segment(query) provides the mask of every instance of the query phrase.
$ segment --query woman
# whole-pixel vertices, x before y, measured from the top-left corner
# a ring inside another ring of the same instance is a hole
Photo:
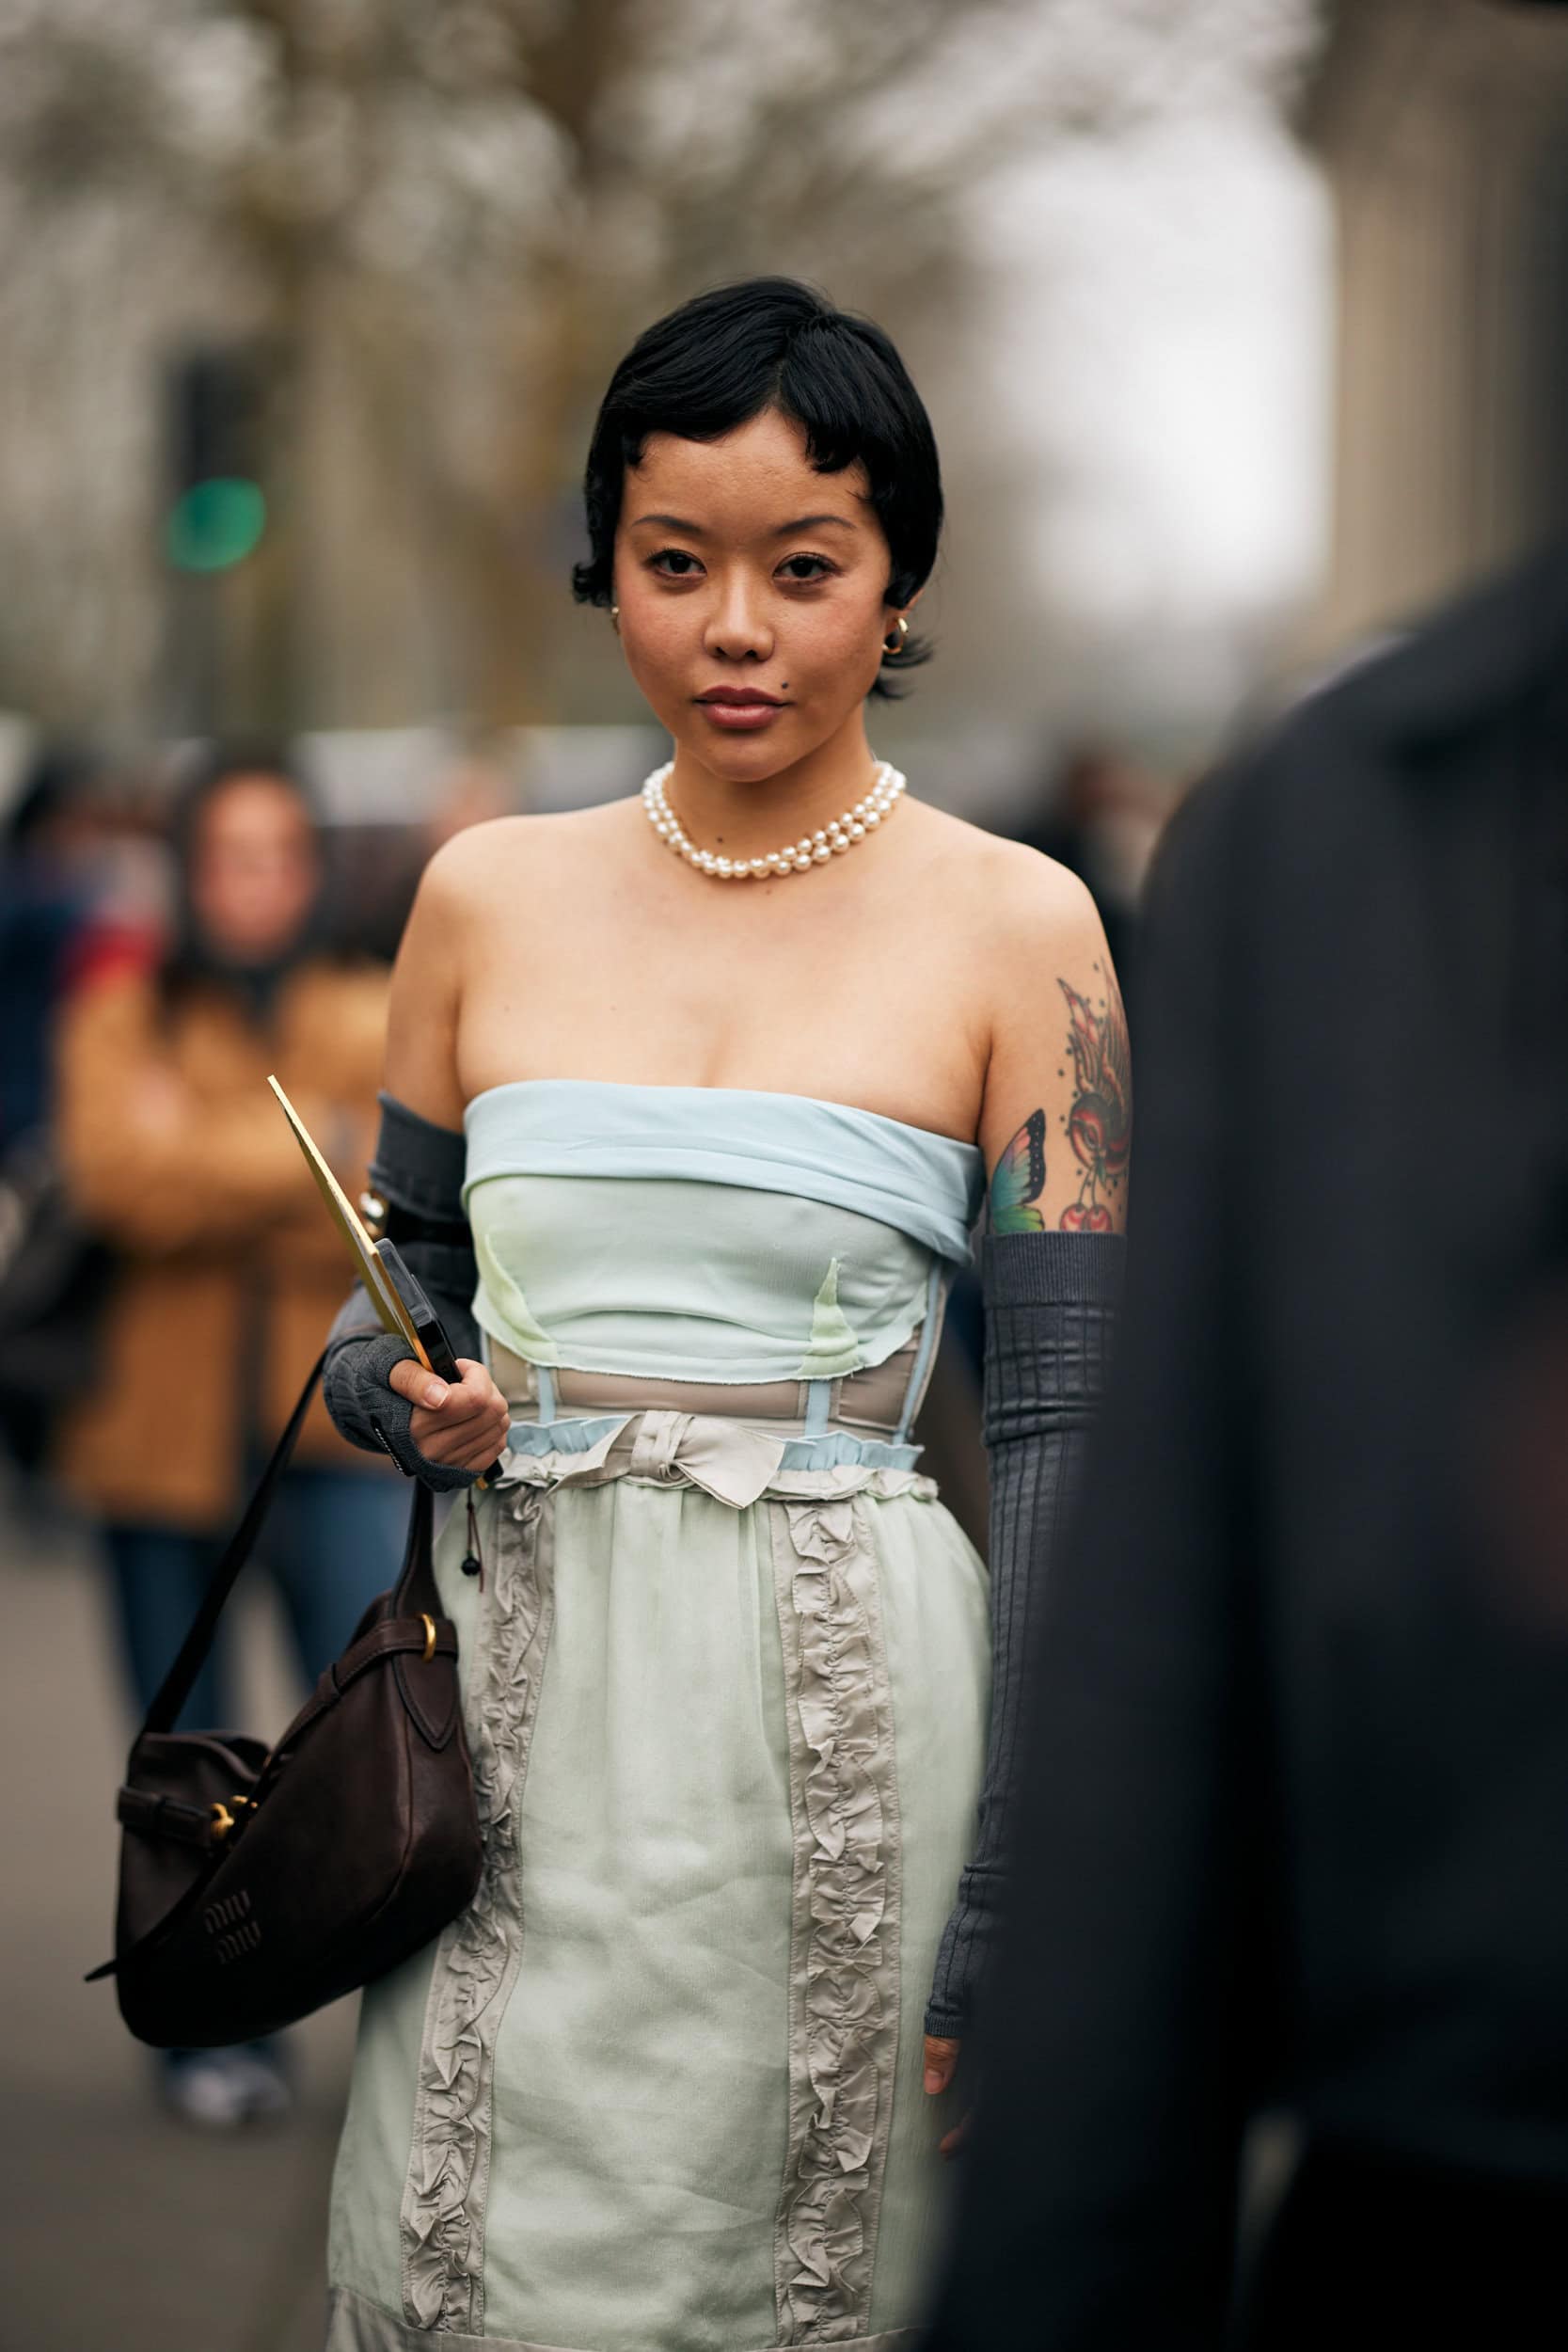
[[[321,832],[302,783],[279,755],[261,747],[214,754],[184,791],[173,825],[180,914],[165,960],[104,958],[67,1006],[58,1036],[61,1163],[80,1214],[115,1245],[119,1261],[93,1379],[62,1433],[64,1482],[103,1524],[123,1657],[137,1714],[144,1712],[185,1635],[258,1456],[264,1456],[296,1400],[341,1284],[341,1248],[265,1079],[277,1070],[344,1174],[364,1167],[388,1005],[385,973],[329,955],[320,936],[324,869]],[[399,1480],[346,1447],[317,1406],[270,1524],[266,1550],[303,1673],[310,1682],[347,1642],[367,1602],[394,1580],[406,1503]],[[261,2050],[165,2054],[165,2094],[188,2120],[222,2128],[279,2107],[286,2093],[273,2053]],[[205,1667],[182,1720],[213,1727],[235,1720],[220,1655]]]
[[[947,1270],[964,1260],[989,1160],[998,1232],[1096,1261],[1074,1306],[1080,1334],[1101,1313],[1125,1163],[1125,1064],[1114,983],[1089,898],[1064,871],[913,799],[867,746],[863,703],[919,656],[908,619],[935,559],[942,501],[927,414],[887,338],[787,280],[708,294],[648,330],[611,379],[589,456],[583,597],[606,605],[633,675],[675,748],[640,800],[479,827],[443,849],[425,874],[395,976],[376,1191],[454,1315],[469,1279],[485,1357],[447,1388],[344,1311],[328,1376],[340,1425],[441,1486],[468,1484],[505,1445],[503,1469],[450,1518],[437,1552],[443,1600],[456,1622],[487,1854],[480,1897],[432,1948],[369,1992],[334,2200],[332,2352],[411,2352],[434,2334],[589,2352],[751,2352],[791,2344],[893,2344],[916,2322],[957,2094],[948,2089],[996,1883],[996,1852],[975,1835],[988,1698],[986,1573],[917,1470],[909,1430],[931,1360]],[[1012,1712],[998,1706],[988,1798],[1005,1785]],[[1032,1260],[1035,1289],[1001,1312],[1055,1312]],[[1005,1544],[1027,1544],[1031,1513],[1014,1495]],[[1049,1504],[1054,1470],[1035,1448],[1027,1467]]]

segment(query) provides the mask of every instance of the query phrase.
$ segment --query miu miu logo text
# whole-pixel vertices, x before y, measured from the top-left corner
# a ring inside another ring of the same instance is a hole
[[[259,1923],[251,1915],[251,1904],[248,1891],[242,1891],[208,1905],[203,1912],[203,1921],[207,1933],[214,1939],[214,1955],[220,1964],[226,1964],[258,1948],[262,1938]]]

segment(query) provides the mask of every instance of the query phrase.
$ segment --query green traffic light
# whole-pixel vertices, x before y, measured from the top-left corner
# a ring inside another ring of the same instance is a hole
[[[174,569],[209,574],[231,567],[252,553],[263,535],[267,519],[266,501],[258,484],[239,477],[214,477],[195,484],[181,496],[170,512],[166,528],[166,554]]]

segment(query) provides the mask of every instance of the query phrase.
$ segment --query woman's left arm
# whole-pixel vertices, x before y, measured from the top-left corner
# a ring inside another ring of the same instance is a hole
[[[993,1696],[974,1846],[940,1946],[927,2018],[926,2089],[945,2090],[974,2017],[1004,1898],[1011,1792],[1025,1706],[1029,1651],[1053,1550],[1080,1468],[1103,1381],[1121,1279],[1132,1120],[1131,1080],[1126,1020],[1099,917],[1087,891],[1061,867],[1032,857],[1011,915],[994,933],[1000,945],[980,1137],[991,1174],[981,1274],[987,1314],[984,1431],[991,1475],[990,1535]]]

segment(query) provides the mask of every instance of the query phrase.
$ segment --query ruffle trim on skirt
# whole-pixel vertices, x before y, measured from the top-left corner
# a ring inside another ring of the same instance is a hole
[[[330,2298],[325,2352],[599,2352],[597,2347],[550,2345],[530,2340],[431,2330],[411,2327],[376,2304],[344,2290],[335,2290]],[[922,2332],[916,2328],[902,2328],[835,2341],[835,2352],[913,2352]],[[736,2352],[789,2352],[786,2345],[736,2347]]]
[[[552,1613],[553,1517],[540,1489],[522,1487],[499,1499],[492,1586],[480,1652],[484,1665],[469,1740],[483,1848],[481,1885],[472,1902],[444,1932],[436,1951],[422,2040],[411,2155],[401,2214],[404,2309],[417,2332],[440,2329],[443,2344],[460,2341],[460,2330],[483,2328],[483,2247],[491,2137],[491,2090],[496,2037],[520,1958],[520,1858],[517,1848],[518,1801],[526,1770]]]
[[[781,2340],[791,2346],[858,2341],[869,2315],[879,2213],[897,2044],[899,1913],[897,1802],[889,1690],[877,1599],[876,1559],[863,1503],[841,1498],[785,1504],[772,1513],[777,1598],[786,1675],[796,1857],[790,2010],[790,2130],[775,2245]]]

